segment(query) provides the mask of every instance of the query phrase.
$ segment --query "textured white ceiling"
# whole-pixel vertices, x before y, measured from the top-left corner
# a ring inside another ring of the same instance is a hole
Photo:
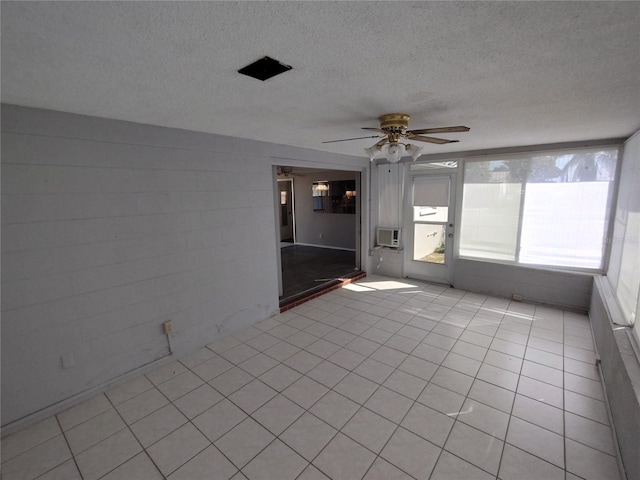
[[[441,136],[460,139],[460,143],[441,146],[426,144],[425,153],[447,152],[630,136],[640,125],[640,2],[117,2],[2,2],[2,102],[215,133],[362,156],[362,148],[373,144],[374,139],[323,145],[322,141],[367,135],[359,127],[378,126],[377,117],[383,113],[406,112],[412,116],[410,129],[466,124],[472,131]],[[293,66],[293,70],[264,82],[237,74],[238,69],[266,55]]]

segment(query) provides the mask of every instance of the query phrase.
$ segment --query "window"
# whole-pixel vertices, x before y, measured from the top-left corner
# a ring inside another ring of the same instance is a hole
[[[409,164],[409,172],[425,172],[432,171],[435,169],[457,169],[458,165],[458,160],[451,160],[449,161],[442,161],[422,162]]]
[[[640,181],[640,134],[636,134],[625,143],[621,162],[614,230],[611,240],[611,256],[607,273],[607,277],[616,294],[621,311],[628,325],[634,325],[633,331],[640,346],[640,289],[640,196],[638,192],[638,185]]]
[[[490,160],[470,160],[465,163],[460,242],[460,255],[464,256],[526,264],[591,269],[601,269],[609,219],[618,151],[616,147],[568,152],[567,151],[494,158]]]
[[[357,195],[355,178],[354,180],[320,181],[312,183],[313,208],[315,212],[356,214],[356,199]]]
[[[313,208],[314,211],[319,211],[321,212],[325,210],[325,201],[329,194],[329,181],[319,181],[317,182],[313,182],[312,186]]]

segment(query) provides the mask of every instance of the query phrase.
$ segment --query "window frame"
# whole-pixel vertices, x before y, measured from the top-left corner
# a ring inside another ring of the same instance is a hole
[[[621,155],[623,146],[619,143],[611,144],[604,143],[585,146],[522,150],[510,152],[491,153],[467,156],[459,159],[458,167],[461,180],[459,229],[460,233],[456,247],[456,256],[461,259],[551,271],[568,272],[591,274],[605,274],[609,266],[612,238],[614,227],[621,166]],[[563,266],[547,264],[524,263],[519,261],[520,255],[526,186],[520,202],[515,257],[515,261],[508,260],[473,256],[460,254],[460,239],[463,227],[463,208],[466,167],[468,163],[478,162],[525,159],[538,156],[551,155],[560,156],[566,154],[597,151],[598,150],[614,150],[616,155],[616,162],[612,187],[608,195],[608,216],[603,235],[603,248],[600,268]]]

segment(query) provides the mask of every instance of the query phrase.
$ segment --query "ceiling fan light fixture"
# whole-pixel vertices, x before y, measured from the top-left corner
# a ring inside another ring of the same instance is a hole
[[[388,144],[386,155],[389,163],[398,163],[400,160],[405,149],[403,145],[396,142]]]
[[[371,162],[380,151],[380,149],[376,144],[371,147],[367,148],[364,149],[370,160]]]
[[[429,136],[424,136],[434,133],[468,132],[471,128],[464,126],[454,126],[408,130],[409,115],[401,113],[384,114],[379,117],[380,128],[368,127],[362,127],[363,130],[377,132],[377,135],[326,141],[321,143],[331,143],[369,138],[382,138],[377,144],[364,149],[371,162],[384,148],[384,155],[389,163],[398,163],[405,153],[411,156],[414,162],[421,156],[423,148],[412,144],[399,142],[408,141],[423,142],[440,145],[459,141]]]
[[[416,161],[418,157],[422,154],[423,148],[412,144],[407,144],[406,149],[410,156],[412,157],[413,161]]]

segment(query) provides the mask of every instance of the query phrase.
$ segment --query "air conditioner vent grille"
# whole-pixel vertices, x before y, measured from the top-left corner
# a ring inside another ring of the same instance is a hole
[[[400,244],[400,240],[401,230],[397,228],[378,227],[377,232],[377,245],[382,246],[394,248],[399,248]]]

